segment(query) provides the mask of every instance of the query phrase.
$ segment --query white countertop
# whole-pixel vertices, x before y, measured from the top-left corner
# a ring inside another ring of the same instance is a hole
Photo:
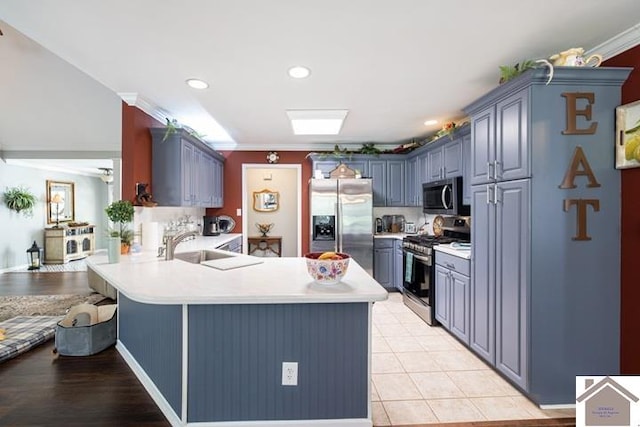
[[[388,292],[364,270],[355,260],[351,259],[347,272],[341,282],[335,285],[319,285],[312,280],[307,271],[305,258],[261,258],[264,263],[224,271],[201,265],[193,264],[177,259],[166,261],[150,251],[122,256],[119,263],[109,264],[105,253],[87,257],[87,265],[127,297],[138,302],[156,304],[229,304],[367,302],[385,300]],[[205,249],[212,249],[239,235],[229,235],[210,237],[199,237],[193,240],[181,243],[176,248],[176,253]],[[233,256],[248,257],[242,254],[233,254]]]
[[[471,259],[471,249],[463,249],[452,247],[451,248],[451,244],[441,244],[433,246],[434,250],[439,251],[455,256],[466,259]]]
[[[414,234],[400,233],[382,232],[384,233],[380,233],[374,234],[374,238],[379,239],[397,239],[401,240],[405,237],[409,235],[416,235]]]

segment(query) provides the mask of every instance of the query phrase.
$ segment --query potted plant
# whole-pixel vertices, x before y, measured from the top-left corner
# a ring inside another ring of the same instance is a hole
[[[3,193],[4,202],[8,208],[29,217],[33,215],[33,209],[36,202],[36,196],[24,187],[13,187],[8,189]]]
[[[120,238],[121,246],[121,253],[125,254],[128,253],[133,239],[133,230],[128,229],[126,224],[133,220],[134,212],[133,204],[130,201],[124,200],[112,202],[105,210],[105,211],[109,219],[115,224],[119,224],[118,228],[111,229],[109,232],[110,237]]]

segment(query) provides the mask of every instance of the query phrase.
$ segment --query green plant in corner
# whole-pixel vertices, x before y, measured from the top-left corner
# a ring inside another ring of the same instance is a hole
[[[537,66],[537,62],[532,60],[525,60],[512,66],[506,65],[499,66],[501,77],[499,83],[501,84],[506,82],[520,75],[529,69],[535,68]]]
[[[27,217],[33,216],[33,211],[36,201],[36,196],[26,188],[22,187],[13,187],[8,189],[3,193],[3,198],[6,206],[10,209],[22,214]]]
[[[110,229],[108,234],[112,237],[119,237],[121,242],[129,246],[131,245],[133,238],[133,231],[127,228],[126,224],[132,221],[134,216],[134,209],[133,204],[129,201],[122,200],[118,201],[115,201],[108,206],[105,211],[110,221],[111,221],[115,224],[119,224],[119,229]]]
[[[360,154],[365,154],[374,155],[378,156],[381,152],[381,150],[376,147],[374,143],[365,143],[363,145],[359,151]]]

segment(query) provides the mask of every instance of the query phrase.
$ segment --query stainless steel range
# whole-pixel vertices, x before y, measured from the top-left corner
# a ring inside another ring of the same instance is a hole
[[[433,249],[434,245],[456,242],[469,242],[470,236],[469,220],[464,217],[446,217],[442,228],[445,233],[441,236],[416,235],[403,238],[403,285],[404,289],[403,298],[403,303],[430,325],[437,325],[438,323],[435,318],[435,271],[433,257]]]

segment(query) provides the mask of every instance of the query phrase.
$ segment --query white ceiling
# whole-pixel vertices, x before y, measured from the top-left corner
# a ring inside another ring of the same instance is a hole
[[[424,127],[425,119],[463,120],[462,108],[498,84],[499,65],[513,64],[524,59],[545,58],[558,51],[577,46],[590,50],[631,28],[626,37],[639,38],[640,6],[637,0],[541,0],[533,2],[498,0],[394,0],[223,0],[108,0],[1,0],[0,19],[116,93],[135,93],[150,104],[149,108],[194,128],[217,148],[258,149],[298,149],[345,144],[379,143],[393,145],[434,133],[442,124]],[[350,110],[340,136],[293,136],[286,109],[345,109]],[[311,67],[312,75],[303,81],[287,77],[287,69],[295,64]],[[202,92],[189,88],[183,81],[194,76],[210,82],[210,87]],[[233,142],[212,138],[216,122],[225,129]]]

